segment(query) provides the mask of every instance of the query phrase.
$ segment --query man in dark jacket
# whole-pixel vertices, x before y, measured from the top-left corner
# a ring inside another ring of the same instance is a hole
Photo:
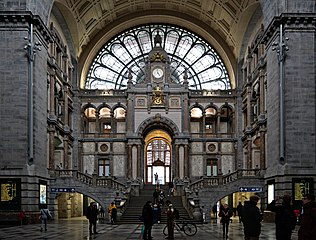
[[[152,227],[153,223],[154,215],[152,207],[152,203],[151,201],[147,201],[142,210],[142,217],[144,224],[144,228],[143,239],[146,240],[150,240],[152,239],[151,234]]]
[[[99,213],[98,209],[97,208],[97,204],[95,202],[91,202],[89,207],[87,209],[86,216],[89,221],[89,230],[90,234],[95,233],[93,234],[97,234],[96,227],[97,217]],[[92,229],[93,227],[93,231],[92,233]]]
[[[295,215],[293,206],[291,204],[291,197],[288,195],[284,195],[283,198],[276,201],[272,201],[268,206],[267,210],[269,210],[273,212],[275,212],[275,216],[276,236],[276,240],[291,240],[291,236],[292,232],[295,228],[296,224],[296,215]]]
[[[299,231],[298,232],[298,240],[314,240],[316,235],[316,207],[315,196],[311,194],[305,194],[302,201],[303,201],[303,213]]]
[[[243,218],[244,232],[245,236],[245,240],[259,240],[259,236],[261,232],[261,222],[263,218],[262,214],[257,206],[256,206],[260,198],[256,195],[254,195],[250,197],[250,201],[246,201],[244,204]]]

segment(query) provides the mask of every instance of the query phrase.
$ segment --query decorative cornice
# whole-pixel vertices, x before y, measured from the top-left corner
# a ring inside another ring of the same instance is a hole
[[[27,24],[27,27],[31,22],[34,26],[36,31],[38,31],[45,41],[47,42],[51,41],[52,37],[47,27],[40,17],[37,15],[33,15],[32,12],[28,11],[0,11],[0,27],[5,26],[6,28],[13,27],[19,27],[23,26]]]
[[[286,14],[282,14],[278,17],[275,17],[271,22],[264,32],[261,38],[261,43],[265,44],[269,43],[271,39],[278,31],[280,24],[284,24],[284,28],[285,32],[288,29],[293,29],[293,28],[302,30],[303,29],[311,29],[315,30],[316,17],[316,13],[284,13]]]

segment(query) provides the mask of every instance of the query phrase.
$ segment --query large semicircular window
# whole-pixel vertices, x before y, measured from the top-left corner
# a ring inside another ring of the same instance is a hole
[[[192,33],[184,29],[168,25],[153,24],[136,27],[119,35],[105,45],[99,52],[91,65],[86,80],[85,89],[126,89],[128,80],[129,70],[131,70],[133,84],[143,82],[145,78],[147,58],[148,54],[154,47],[154,38],[158,31],[162,38],[162,46],[166,51],[170,58],[170,65],[172,81],[180,84],[183,82],[183,77],[185,70],[187,70],[189,86],[191,90],[200,90],[204,89],[209,90],[230,90],[231,86],[227,71],[222,61],[214,49],[199,37]]]

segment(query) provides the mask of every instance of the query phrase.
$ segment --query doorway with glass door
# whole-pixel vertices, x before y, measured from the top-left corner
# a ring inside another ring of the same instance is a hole
[[[171,178],[170,179],[171,167],[171,137],[165,131],[159,130],[155,130],[149,133],[145,139],[146,145],[145,154],[145,167],[146,183],[151,184],[156,184],[163,185],[169,182]]]

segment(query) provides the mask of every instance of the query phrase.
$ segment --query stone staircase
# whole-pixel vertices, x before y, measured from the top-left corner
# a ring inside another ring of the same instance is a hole
[[[143,206],[144,206],[147,201],[153,201],[153,193],[155,189],[155,185],[144,185],[144,187],[140,192],[139,196],[135,196],[131,197],[130,201],[126,209],[121,218],[116,222],[119,224],[131,224],[140,223],[139,216],[141,215]],[[183,218],[189,218],[189,214],[183,206],[181,196],[168,196],[168,186],[161,186],[160,188],[164,190],[165,196],[164,202],[166,202],[166,200],[170,200],[172,202],[173,206],[179,210],[180,217]],[[162,224],[166,224],[166,214],[162,213],[167,210],[167,206],[163,206],[162,210],[161,221]]]

